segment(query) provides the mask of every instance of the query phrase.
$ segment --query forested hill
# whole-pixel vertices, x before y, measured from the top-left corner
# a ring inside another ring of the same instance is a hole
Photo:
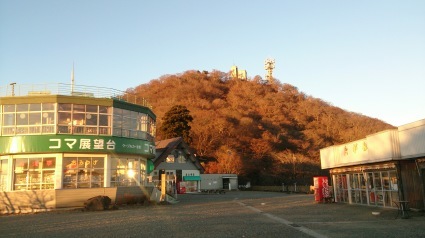
[[[254,184],[268,185],[286,183],[311,183],[311,177],[323,173],[320,168],[320,149],[331,145],[344,143],[365,137],[366,135],[394,127],[379,120],[356,113],[345,111],[322,100],[305,94],[292,85],[276,82],[272,84],[264,84],[259,76],[247,81],[230,78],[228,73],[217,71],[209,72],[187,71],[180,74],[164,76],[128,90],[148,100],[157,116],[157,128],[161,128],[161,120],[166,112],[173,106],[178,105],[186,106],[193,118],[191,133],[193,141],[191,145],[203,163],[207,173],[237,173],[241,179],[246,178]],[[157,140],[166,139],[157,134]]]

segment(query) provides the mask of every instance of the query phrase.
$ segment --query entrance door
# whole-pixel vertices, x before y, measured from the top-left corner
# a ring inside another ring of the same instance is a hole
[[[229,189],[230,179],[228,178],[223,178],[223,189]]]
[[[422,185],[422,201],[423,199],[422,209],[425,208],[425,169],[421,169]]]
[[[179,182],[183,181],[182,174],[182,170],[176,170],[176,178],[177,182]]]

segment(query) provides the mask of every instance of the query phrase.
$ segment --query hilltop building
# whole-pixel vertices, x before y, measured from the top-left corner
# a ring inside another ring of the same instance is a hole
[[[247,80],[247,72],[246,70],[242,70],[238,69],[238,67],[236,66],[232,66],[231,69],[231,77],[234,78],[240,79],[243,80]]]
[[[396,129],[387,130],[366,136],[366,138],[340,145],[331,146],[320,150],[321,162],[322,169],[330,169],[331,179],[333,186],[335,201],[353,204],[360,204],[372,206],[389,207],[394,208],[407,205],[413,209],[423,210],[425,202],[425,179],[425,119],[401,126]]]
[[[133,95],[107,88],[80,86],[62,84],[52,85],[12,85],[0,88],[0,192],[0,212],[18,212],[22,209],[29,208],[33,210],[80,206],[90,197],[101,195],[109,196],[114,204],[122,202],[125,194],[139,197],[148,196],[147,176],[153,168],[150,160],[156,157],[154,139],[156,127],[156,116],[146,101]]]

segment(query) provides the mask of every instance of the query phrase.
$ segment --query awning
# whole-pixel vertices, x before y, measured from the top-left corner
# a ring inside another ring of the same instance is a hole
[[[200,181],[201,179],[201,177],[199,176],[183,176],[183,181]]]

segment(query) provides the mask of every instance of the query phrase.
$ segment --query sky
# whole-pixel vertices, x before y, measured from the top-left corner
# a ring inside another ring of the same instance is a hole
[[[62,0],[0,0],[0,87],[14,82],[18,84],[71,83],[71,72],[74,64],[75,84],[107,87],[124,91],[169,74],[178,74],[190,70],[229,72],[232,65],[247,71],[248,77],[253,78],[257,75],[265,78],[264,61],[270,57],[276,61],[273,76],[281,82],[291,84],[307,95],[317,98],[348,111],[379,119],[392,125],[399,126],[425,118],[425,0],[358,0],[354,1],[332,0],[271,0],[267,1],[241,0],[218,0],[210,1],[188,0],[150,1],[128,0]]]

